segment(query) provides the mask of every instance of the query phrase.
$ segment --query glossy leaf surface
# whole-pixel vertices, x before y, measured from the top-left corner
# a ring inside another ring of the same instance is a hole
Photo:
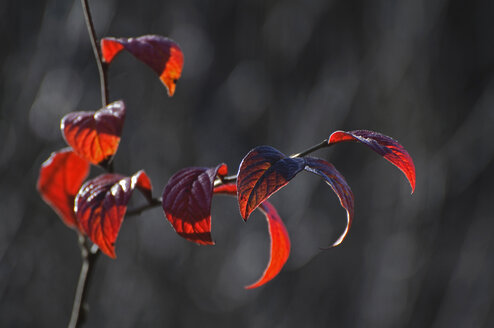
[[[53,153],[42,165],[39,174],[37,185],[38,190],[45,202],[51,206],[67,226],[78,229],[78,224],[74,210],[74,203],[75,197],[89,172],[90,164],[72,151],[69,147]]]
[[[416,179],[415,172],[415,167],[411,157],[402,145],[390,137],[376,132],[365,130],[357,130],[353,131],[336,131],[329,136],[328,144],[333,144],[345,141],[356,141],[364,144],[383,157],[397,167],[404,173],[410,184],[412,189],[412,194],[415,189],[415,183]]]
[[[186,239],[203,245],[214,244],[211,235],[211,204],[215,179],[218,175],[223,176],[227,174],[227,166],[223,163],[214,168],[196,167],[186,168],[181,170],[171,177],[164,189],[162,199],[163,209],[166,217],[178,234]]]
[[[94,243],[100,248],[102,252],[115,259],[115,243],[127,209],[127,205],[134,189],[138,188],[145,196],[149,201],[152,197],[151,192],[151,183],[144,171],[140,171],[131,177],[127,177],[116,174],[103,174],[85,183],[77,195],[75,202],[76,206],[75,209],[76,215],[83,230]]]
[[[249,216],[261,203],[278,190],[284,186],[298,173],[305,167],[304,160],[300,158],[292,158],[288,157],[274,148],[269,146],[259,146],[250,151],[241,162],[237,178],[238,200],[241,215],[245,221]]]
[[[95,165],[102,164],[110,160],[116,152],[118,148],[125,118],[125,106],[123,101],[116,101],[101,109],[95,112],[89,112],[83,111],[70,113],[63,117],[61,124],[61,130],[66,141],[78,155]]]
[[[265,216],[267,221],[270,240],[270,249],[269,262],[260,279],[251,285],[244,287],[247,289],[258,288],[274,278],[281,270],[289,257],[290,251],[290,239],[286,228],[275,208],[270,202],[265,201],[258,207]],[[236,184],[232,183],[219,186],[213,189],[215,194],[226,194],[236,196],[237,192]]]
[[[112,38],[110,37],[101,39],[101,46],[103,61],[109,64],[113,59],[121,50],[125,49],[141,61],[145,63],[155,71],[159,75],[160,79],[165,86],[170,97],[174,94],[177,82],[181,75],[183,64],[183,54],[177,43],[170,39],[162,36],[154,35],[147,35],[135,38]]]
[[[333,247],[338,245],[343,241],[347,234],[352,223],[354,215],[354,199],[352,191],[344,178],[336,169],[332,164],[318,158],[306,157],[306,164],[305,170],[321,176],[337,195],[340,201],[341,206],[347,211],[347,224],[344,231],[333,245]]]

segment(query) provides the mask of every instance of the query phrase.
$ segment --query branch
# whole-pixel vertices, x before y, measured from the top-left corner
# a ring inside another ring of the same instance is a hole
[[[76,328],[81,326],[85,320],[88,309],[86,302],[87,295],[95,264],[100,253],[98,247],[95,245],[90,246],[89,240],[81,234],[79,234],[79,243],[81,251],[82,264],[72,310],[68,328]]]
[[[331,144],[328,144],[328,139],[325,139],[318,144],[311,147],[299,153],[291,155],[290,157],[293,158],[298,157],[302,157],[307,155],[319,149],[331,146]]]
[[[77,328],[81,326],[85,319],[88,309],[86,302],[87,295],[94,270],[95,263],[100,253],[97,246],[91,244],[87,237],[79,233],[79,242],[81,253],[82,263],[77,287],[74,298],[70,321],[67,328]],[[109,101],[107,75],[107,65],[102,62],[101,57],[101,50],[98,44],[91,14],[87,0],[81,0],[83,10],[86,24],[96,62],[98,67],[100,82],[102,105],[103,107],[107,105]],[[113,172],[113,166],[111,160],[104,166],[108,172]]]
[[[127,211],[126,216],[127,217],[131,216],[138,215],[147,210],[158,206],[161,205],[162,201],[163,200],[159,199],[153,198],[148,204],[144,205],[141,206],[131,210]]]
[[[109,103],[108,89],[107,74],[107,64],[103,63],[101,59],[101,50],[98,44],[94,26],[90,10],[88,3],[88,0],[81,0],[82,5],[86,24],[90,38],[92,47],[98,68],[100,79],[100,83],[102,103],[103,107]]]

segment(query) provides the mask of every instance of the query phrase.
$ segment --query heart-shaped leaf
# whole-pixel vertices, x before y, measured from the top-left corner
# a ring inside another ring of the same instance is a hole
[[[260,279],[259,279],[254,283],[244,288],[248,289],[257,288],[271,280],[279,273],[289,257],[290,249],[290,241],[287,229],[273,205],[269,201],[265,201],[260,204],[259,208],[266,218],[268,224],[268,228],[270,239],[270,251],[269,262]],[[231,183],[229,184],[225,184],[214,188],[214,194],[226,194],[236,196],[237,192],[236,184]]]
[[[333,144],[345,141],[355,141],[363,143],[397,167],[404,173],[410,184],[412,189],[412,193],[414,192],[416,179],[415,172],[415,167],[411,157],[402,145],[390,137],[373,131],[363,130],[355,130],[353,131],[336,131],[331,134],[328,140],[328,144]]]
[[[341,206],[347,211],[347,224],[344,231],[333,245],[333,247],[338,245],[343,241],[347,234],[352,223],[354,215],[354,199],[352,191],[344,178],[336,169],[333,165],[321,159],[309,157],[305,157],[306,163],[305,170],[321,176],[337,195],[340,201]]]
[[[131,177],[125,177],[118,174],[103,174],[85,183],[81,188],[75,199],[75,210],[77,218],[83,230],[88,236],[104,253],[115,259],[115,242],[126,212],[127,206],[134,189],[138,188],[148,200],[152,200],[151,189],[151,183],[145,172],[141,170]]]
[[[112,158],[117,151],[121,136],[125,115],[125,106],[123,101],[116,101],[95,112],[72,112],[63,117],[61,124],[61,130],[66,141],[78,155],[90,162],[97,165],[106,163]]]
[[[162,201],[163,209],[168,220],[179,235],[188,240],[204,245],[214,243],[211,237],[211,203],[215,178],[218,176],[223,176],[227,174],[227,166],[223,163],[214,168],[196,167],[186,168],[181,170],[171,177],[163,191]]]
[[[89,172],[90,164],[76,154],[69,147],[52,153],[52,154],[42,165],[40,171],[37,184],[37,188],[45,202],[49,204],[55,211],[66,225],[72,228],[80,228],[74,212],[74,203],[75,197]]]
[[[305,167],[305,161],[301,158],[292,158],[288,157],[274,148],[269,146],[259,146],[250,151],[244,158],[240,165],[237,177],[238,201],[241,215],[245,221],[253,211],[265,200],[278,190],[284,186],[298,173]]]
[[[103,61],[109,64],[118,53],[124,49],[149,66],[156,72],[165,86],[170,97],[174,94],[177,82],[181,75],[183,64],[183,54],[177,43],[170,39],[162,36],[154,35],[147,35],[135,38],[115,38],[109,37],[101,39],[101,46]]]

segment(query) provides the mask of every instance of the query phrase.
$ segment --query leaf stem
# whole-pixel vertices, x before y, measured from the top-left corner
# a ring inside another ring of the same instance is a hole
[[[89,241],[86,237],[79,233],[79,246],[80,244],[82,263],[79,278],[70,319],[68,326],[68,328],[77,328],[81,326],[85,320],[87,312],[87,307],[86,300],[89,287],[93,272],[94,272],[94,266],[100,253],[98,247],[95,245],[90,245]]]
[[[103,63],[101,59],[101,50],[98,44],[95,29],[90,10],[88,3],[88,0],[81,0],[82,5],[86,24],[90,38],[92,47],[98,68],[100,78],[101,98],[103,107],[109,104],[109,99],[108,90],[107,71],[107,64]]]
[[[127,210],[126,217],[137,215],[139,215],[143,212],[147,210],[158,206],[161,205],[162,201],[161,199],[160,199],[152,198],[149,203],[136,208],[128,211]]]
[[[328,139],[325,139],[318,144],[317,144],[299,153],[291,155],[290,157],[293,158],[298,157],[302,157],[307,155],[319,149],[331,146],[331,144],[328,144]]]

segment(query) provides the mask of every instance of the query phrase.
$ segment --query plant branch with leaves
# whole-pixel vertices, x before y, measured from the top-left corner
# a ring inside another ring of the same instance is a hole
[[[323,141],[296,154],[289,156],[270,146],[259,146],[249,151],[242,160],[236,175],[228,175],[227,164],[221,163],[213,167],[190,167],[182,169],[171,177],[164,188],[160,198],[153,197],[151,179],[142,169],[131,176],[114,173],[113,163],[120,142],[127,109],[123,100],[109,102],[107,71],[115,56],[124,50],[149,66],[159,77],[171,98],[175,92],[176,86],[181,74],[184,60],[182,51],[176,42],[163,36],[147,35],[135,38],[123,38],[105,37],[98,42],[87,0],[81,0],[87,26],[100,77],[102,108],[94,111],[75,111],[64,116],[61,121],[61,133],[69,147],[54,152],[41,166],[37,186],[42,197],[54,210],[65,224],[76,231],[81,249],[82,264],[69,327],[80,327],[86,316],[86,297],[99,251],[111,258],[116,258],[115,246],[120,229],[125,217],[140,214],[151,208],[162,206],[164,215],[179,236],[200,245],[213,245],[214,241],[211,235],[211,206],[214,195],[232,195],[237,201],[241,217],[247,221],[253,211],[259,209],[266,217],[270,239],[270,255],[268,264],[260,278],[246,288],[256,288],[270,281],[281,271],[289,256],[291,246],[288,231],[274,206],[268,201],[269,197],[285,186],[303,170],[319,176],[327,183],[336,195],[347,214],[346,228],[332,246],[337,246],[345,239],[354,218],[354,196],[345,179],[331,163],[308,155],[317,150],[350,141],[365,145],[401,170],[411,185],[412,193],[415,188],[415,168],[412,159],[403,146],[390,137],[369,130],[336,131]],[[127,204],[136,188],[146,197],[147,203],[141,206],[127,211]],[[102,167],[106,172],[86,182],[91,165]]]

